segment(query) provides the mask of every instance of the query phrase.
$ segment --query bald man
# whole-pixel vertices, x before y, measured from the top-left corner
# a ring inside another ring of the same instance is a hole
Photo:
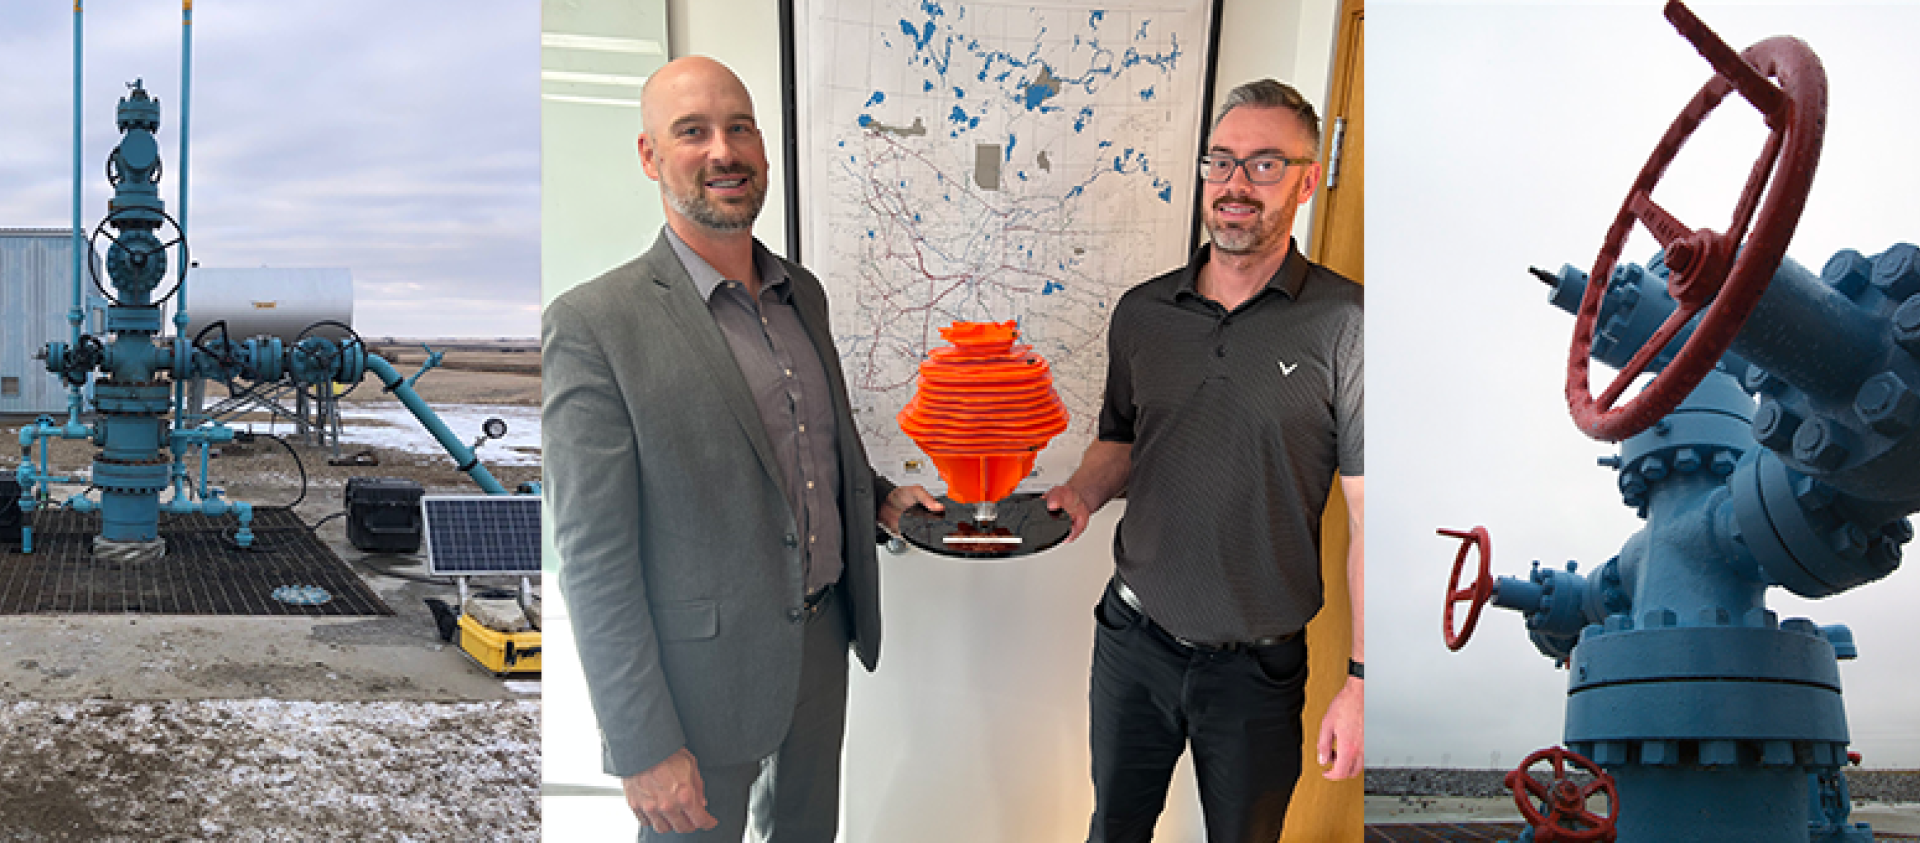
[[[620,778],[644,840],[740,841],[750,822],[761,840],[829,842],[835,838],[849,647],[871,671],[877,662],[881,632],[874,523],[895,527],[901,511],[916,503],[940,507],[920,486],[895,488],[871,469],[856,432],[820,284],[808,271],[769,252],[750,232],[767,192],[768,163],[748,92],[731,70],[705,57],[684,57],[654,73],[643,90],[639,158],[646,175],[659,183],[667,222],[649,252],[557,298],[543,314],[544,444],[549,502],[561,558],[560,577],[602,739],[606,771]]]

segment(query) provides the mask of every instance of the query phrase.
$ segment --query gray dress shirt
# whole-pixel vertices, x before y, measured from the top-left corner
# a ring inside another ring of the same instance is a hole
[[[806,587],[809,595],[838,581],[843,571],[838,439],[827,373],[792,304],[790,280],[779,262],[757,239],[754,243],[754,260],[761,282],[759,297],[750,296],[742,282],[724,277],[667,226],[668,241],[705,301],[752,391],[758,413],[783,474],[780,478],[792,509],[806,564]]]

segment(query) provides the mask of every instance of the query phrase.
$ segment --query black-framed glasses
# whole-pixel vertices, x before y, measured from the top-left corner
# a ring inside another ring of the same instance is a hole
[[[1201,156],[1198,161],[1202,178],[1211,183],[1225,183],[1230,181],[1236,168],[1243,168],[1250,182],[1257,185],[1266,185],[1278,183],[1284,175],[1289,165],[1303,165],[1313,163],[1314,158],[1292,158],[1269,154],[1261,154],[1240,158],[1215,154]]]

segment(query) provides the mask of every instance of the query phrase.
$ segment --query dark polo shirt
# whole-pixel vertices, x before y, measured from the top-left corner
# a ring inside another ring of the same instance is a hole
[[[1126,293],[1115,307],[1109,335],[1109,365],[1098,438],[1132,445],[1127,508],[1115,536],[1118,575],[1136,592],[1147,614],[1174,635],[1201,643],[1248,641],[1302,630],[1323,603],[1319,547],[1321,517],[1335,473],[1355,477],[1363,475],[1363,296],[1361,286],[1307,260],[1295,248],[1265,287],[1232,313],[1196,292],[1197,273],[1211,255],[1204,246],[1187,266],[1140,284]]]

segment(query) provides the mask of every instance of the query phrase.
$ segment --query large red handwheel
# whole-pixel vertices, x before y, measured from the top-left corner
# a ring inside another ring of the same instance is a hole
[[[1483,527],[1477,526],[1468,531],[1460,531],[1441,528],[1439,534],[1461,539],[1461,544],[1453,564],[1447,588],[1443,620],[1443,639],[1450,650],[1457,651],[1464,647],[1476,626],[1482,610],[1492,596],[1494,585],[1491,569],[1491,546],[1490,533]],[[1466,587],[1461,587],[1460,580],[1468,550],[1478,547],[1479,555],[1478,571],[1474,580]],[[1466,614],[1456,633],[1455,620],[1455,607],[1463,603],[1469,605]]]
[[[1613,779],[1590,760],[1569,750],[1556,746],[1534,752],[1518,767],[1506,775],[1505,784],[1513,792],[1517,806],[1533,830],[1536,843],[1605,841],[1612,843],[1616,837],[1615,823],[1619,813],[1618,793]],[[1545,784],[1532,776],[1529,769],[1542,760],[1551,760],[1553,779]],[[1604,793],[1607,801],[1607,815],[1596,815],[1586,807],[1587,800],[1596,793]],[[1567,778],[1567,762],[1592,774],[1594,779],[1583,786]]]
[[[1737,55],[1677,0],[1670,0],[1666,15],[1717,71],[1676,118],[1635,180],[1598,254],[1578,313],[1569,356],[1566,398],[1577,427],[1597,440],[1615,442],[1636,434],[1671,412],[1715,365],[1754,308],[1782,260],[1804,207],[1822,146],[1827,106],[1827,82],[1819,59],[1804,42],[1786,36],[1763,40]],[[1652,200],[1651,192],[1684,143],[1727,94],[1736,90],[1761,112],[1771,132],[1737,203],[1727,234],[1687,227]],[[1678,306],[1596,399],[1589,391],[1590,352],[1597,319],[1614,267],[1636,220],[1647,227],[1665,249],[1669,291]],[[1705,310],[1698,326],[1670,362],[1638,396],[1617,408],[1614,402],[1694,316]]]

